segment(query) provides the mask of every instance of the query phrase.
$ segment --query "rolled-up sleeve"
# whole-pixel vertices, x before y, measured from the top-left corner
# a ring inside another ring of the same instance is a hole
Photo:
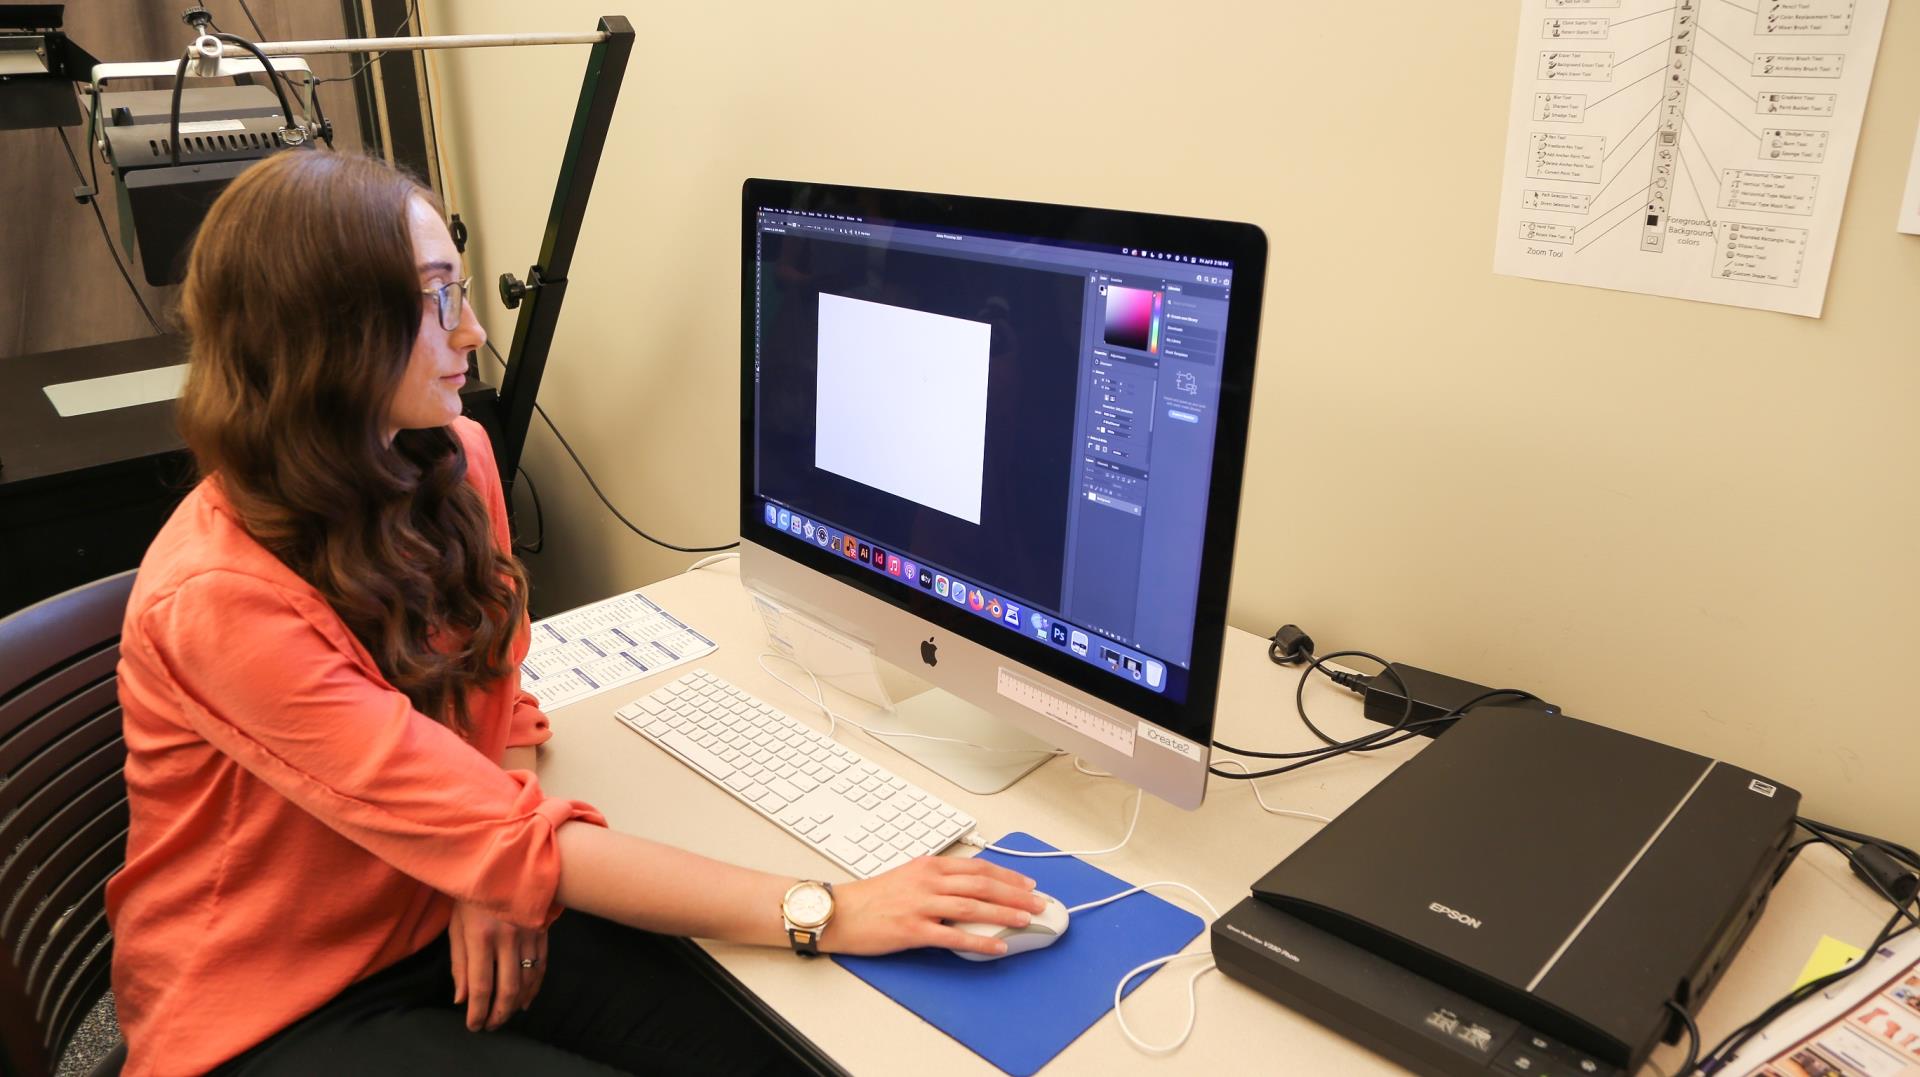
[[[415,710],[406,696],[387,683],[331,610],[269,581],[239,572],[211,571],[194,577],[146,610],[136,646],[145,646],[177,687],[180,712],[194,731],[294,804],[391,866],[456,899],[475,903],[520,926],[542,927],[559,914],[554,899],[560,867],[555,830],[571,819],[606,826],[602,815],[583,802],[544,796],[532,773],[503,771],[446,726]],[[515,707],[515,731],[537,721],[544,731],[545,717],[529,702]]]
[[[537,699],[530,693],[520,689],[513,704],[506,747],[511,748],[538,746],[547,742],[552,736],[550,722],[540,707]]]

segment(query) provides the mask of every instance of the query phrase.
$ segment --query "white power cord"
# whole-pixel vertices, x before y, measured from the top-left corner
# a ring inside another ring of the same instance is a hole
[[[1130,970],[1115,984],[1113,1012],[1124,1036],[1138,1049],[1155,1054],[1168,1053],[1181,1047],[1190,1036],[1197,1018],[1197,1001],[1195,987],[1198,978],[1215,967],[1210,950],[1168,955],[1150,960]],[[1209,958],[1208,963],[1189,977],[1186,985],[1189,1008],[1187,1019],[1178,1037],[1170,1043],[1160,1044],[1149,1043],[1136,1034],[1127,1023],[1122,1008],[1123,993],[1127,984],[1142,973],[1173,961],[1191,958]],[[1193,887],[1173,881],[1157,881],[1136,886],[1107,897],[1075,906],[1067,910],[1069,916],[1105,905],[1136,893],[1159,887],[1171,887],[1185,891],[1206,908],[1215,921],[1219,916],[1217,909]]]
[[[1033,858],[1046,858],[1068,856],[1097,856],[1117,852],[1128,844],[1136,829],[1144,799],[1143,791],[1136,789],[1134,811],[1125,833],[1118,843],[1105,849],[1083,850],[1027,851],[1004,848],[990,843],[973,832],[960,839],[963,844],[1009,856]]]
[[[732,559],[738,559],[740,555],[737,550],[718,553],[701,559],[683,570],[681,574],[687,574],[713,564]]]
[[[1265,801],[1255,781],[1248,781],[1244,783],[1252,792],[1259,806],[1268,813],[1304,819],[1324,824],[1331,823],[1330,818],[1306,811],[1273,807]],[[1242,763],[1236,760],[1222,760],[1216,759],[1213,765],[1238,767],[1242,773],[1248,773],[1248,768]]]
[[[763,672],[820,709],[829,721],[828,737],[832,737],[842,722],[875,738],[903,738],[957,744],[987,752],[1014,753],[1029,755],[1044,754],[1051,756],[1065,754],[1064,750],[986,746],[962,739],[902,731],[877,730],[837,714],[825,701],[823,688],[818,677],[808,666],[788,656],[770,652],[762,652],[757,660]],[[809,694],[773,670],[767,663],[768,658],[780,659],[791,663],[807,674],[814,686],[814,692]]]

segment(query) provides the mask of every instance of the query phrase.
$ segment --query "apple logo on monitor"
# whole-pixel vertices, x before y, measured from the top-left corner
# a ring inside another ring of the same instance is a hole
[[[923,662],[929,666],[937,666],[937,647],[934,641],[934,637],[930,637],[925,641],[921,642],[920,651]]]

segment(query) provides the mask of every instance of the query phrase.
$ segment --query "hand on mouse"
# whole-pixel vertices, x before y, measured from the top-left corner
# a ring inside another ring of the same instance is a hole
[[[995,923],[1024,928],[1046,902],[1033,893],[1034,880],[981,859],[923,856],[873,878],[835,885],[835,916],[820,938],[823,951],[867,956],[918,947],[938,947],[995,955],[1006,952],[1005,942],[963,932],[943,921]]]

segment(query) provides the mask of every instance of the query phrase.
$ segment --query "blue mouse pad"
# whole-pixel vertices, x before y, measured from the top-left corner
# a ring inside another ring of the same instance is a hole
[[[1071,917],[1067,933],[1048,948],[984,962],[966,961],[943,949],[918,949],[881,957],[834,956],[835,962],[1013,1077],[1032,1075],[1112,1008],[1115,984],[1124,973],[1154,958],[1179,952],[1204,928],[1203,919],[1144,891]],[[1038,889],[1070,907],[1126,890],[1132,885],[1072,857],[1024,858],[983,851],[978,855],[1035,879]],[[1023,851],[1053,851],[1053,847],[1017,831],[994,844]],[[1129,993],[1159,969],[1136,977],[1126,988]]]

